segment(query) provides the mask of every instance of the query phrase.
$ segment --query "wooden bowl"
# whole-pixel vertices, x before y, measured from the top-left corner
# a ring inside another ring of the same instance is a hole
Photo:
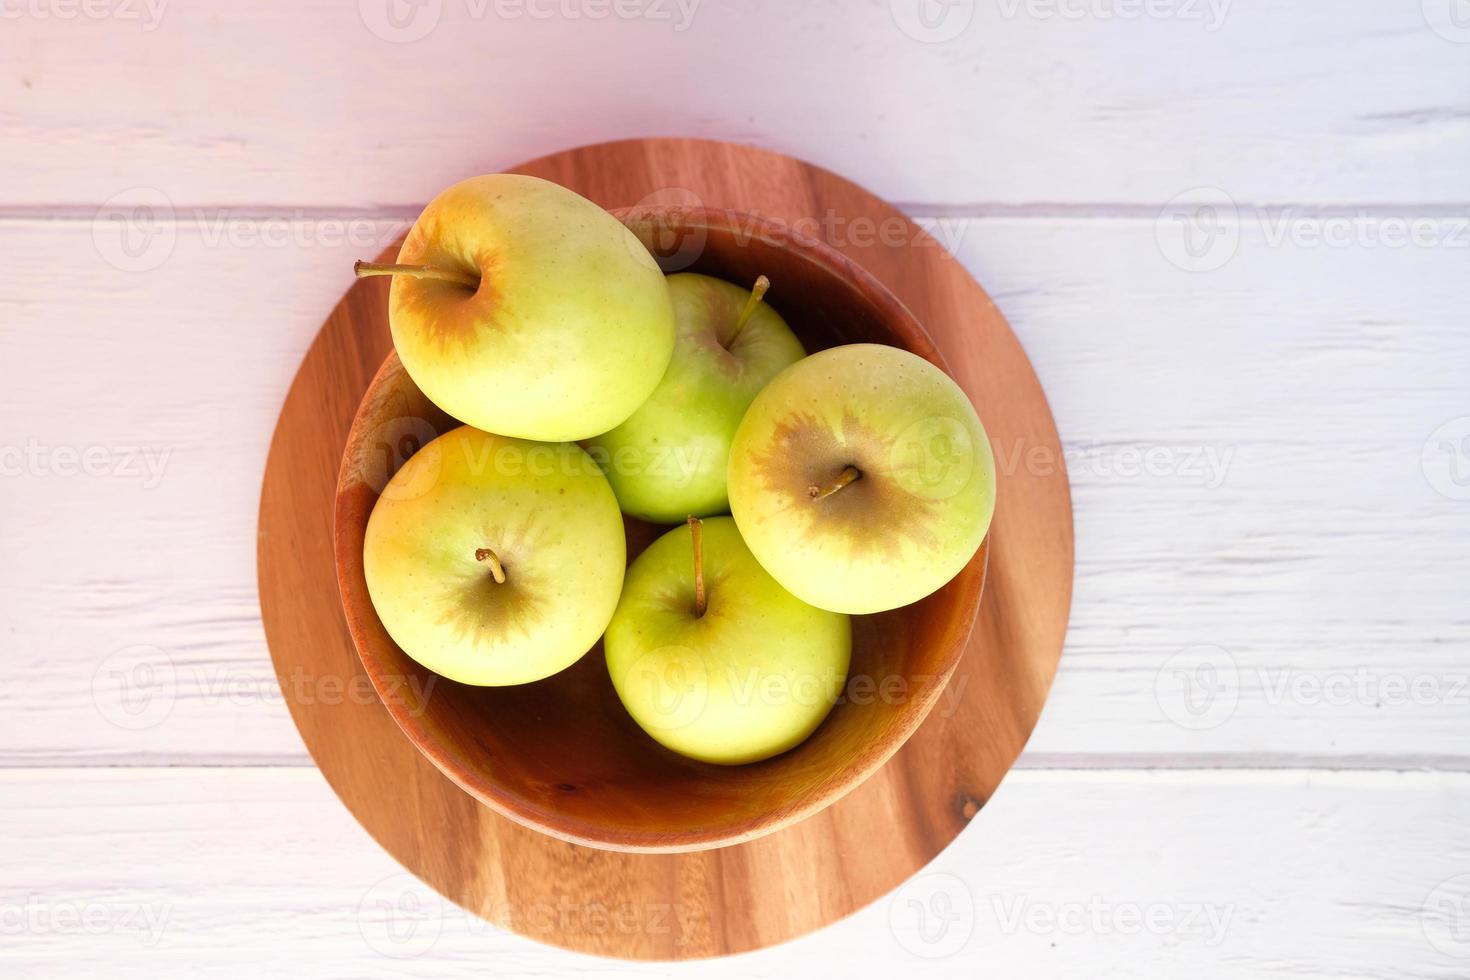
[[[834,802],[878,769],[920,725],[959,661],[975,621],[985,577],[988,540],[956,578],[939,591],[908,607],[853,618],[854,641],[848,687],[826,720],[808,740],[781,756],[746,766],[724,767],[688,760],[665,749],[640,730],[623,708],[609,679],[600,643],[574,665],[545,680],[516,687],[482,688],[458,684],[421,668],[391,640],[368,598],[362,556],[366,522],[382,487],[404,461],[435,435],[460,425],[426,400],[391,353],[364,396],[348,436],[336,491],[335,552],[341,596],[349,629],[367,673],[396,721],[415,746],[456,783],[493,810],[534,829],[573,843],[620,851],[686,851],[725,846],[770,833]],[[767,298],[811,351],[847,342],[877,342],[903,347],[946,369],[943,358],[914,316],[874,278],[832,248],[783,226],[748,214],[692,208],[649,208],[616,213],[652,251],[666,271],[692,270],[746,285],[763,273],[773,282]],[[629,561],[665,528],[628,519]],[[412,801],[404,801],[404,819],[413,819]]]

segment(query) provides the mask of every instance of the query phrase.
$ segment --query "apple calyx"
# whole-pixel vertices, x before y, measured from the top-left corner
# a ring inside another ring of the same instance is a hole
[[[693,553],[694,569],[695,603],[695,618],[700,618],[705,614],[707,607],[707,600],[703,568],[702,535],[702,521],[691,514],[688,518]]]
[[[754,283],[749,297],[744,307],[738,317],[733,331],[724,345],[727,350],[731,348],[758,306],[770,285],[769,279],[764,275],[760,275]]]
[[[482,562],[488,562],[492,576],[497,584],[503,584],[506,580],[504,569],[496,553],[491,548],[478,548],[475,552],[475,560]]]
[[[436,266],[424,265],[369,263],[358,259],[354,264],[354,274],[360,278],[381,275],[402,275],[414,278],[438,280],[454,283],[473,290],[479,290],[480,278],[461,271]]]
[[[863,476],[861,471],[851,465],[847,465],[834,480],[825,487],[813,484],[808,487],[808,495],[813,501],[824,499],[836,493]]]

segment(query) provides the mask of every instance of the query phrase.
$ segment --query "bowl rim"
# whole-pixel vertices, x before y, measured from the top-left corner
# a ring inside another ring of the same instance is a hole
[[[903,746],[926,719],[963,658],[976,623],[987,575],[991,539],[988,532],[969,562],[945,587],[964,579],[963,614],[946,623],[942,645],[947,651],[940,667],[908,699],[884,738],[871,741],[844,765],[821,776],[791,804],[720,828],[701,828],[677,834],[624,831],[617,835],[594,833],[594,826],[506,795],[446,751],[424,720],[428,712],[415,712],[388,676],[388,666],[378,658],[364,630],[363,615],[377,616],[365,589],[362,528],[351,527],[350,475],[357,469],[351,452],[358,439],[361,408],[393,371],[399,370],[397,352],[390,350],[363,394],[344,443],[334,492],[333,523],[334,554],[342,611],[353,646],[381,702],[407,739],[444,775],[479,802],[515,823],[566,842],[602,850],[639,853],[680,853],[726,847],[765,836],[820,812],[870,778]],[[696,206],[642,205],[609,210],[626,225],[647,215],[654,220],[744,234],[795,254],[851,285],[881,313],[884,324],[898,324],[908,349],[953,376],[946,359],[912,311],[866,269],[830,245],[787,224],[752,212]],[[383,259],[391,262],[400,242],[386,248]]]

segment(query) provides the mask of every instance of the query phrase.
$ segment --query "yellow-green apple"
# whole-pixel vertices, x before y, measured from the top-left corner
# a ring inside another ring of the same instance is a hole
[[[884,345],[856,344],[818,352],[784,370],[756,397],[737,431],[729,461],[729,493],[733,517],[756,559],[782,586],[813,606],[849,613],[868,613],[907,605],[941,588],[970,561],[987,533],[995,506],[996,483],[993,456],[988,438],[965,392],[938,367],[912,353]]]
[[[413,659],[434,672],[466,684],[496,686],[532,682],[567,668],[596,643],[618,603],[626,561],[624,528],[614,495],[594,461],[576,444],[534,442],[490,434],[465,425],[436,438],[413,455],[389,481],[369,517],[364,542],[364,571],[371,601],[390,636]]]
[[[393,266],[358,262],[358,275],[394,275],[388,307],[393,343],[408,374],[431,401],[452,416],[486,431],[534,440],[567,441],[595,436],[623,422],[649,397],[666,369],[675,343],[673,309],[661,270],[642,244],[621,223],[592,202],[555,183],[524,175],[494,174],[464,180],[439,194],[414,223]]]
[[[851,655],[851,630],[848,616],[817,609],[792,596],[765,572],[746,547],[730,517],[720,517],[672,529],[649,546],[632,564],[621,600],[604,637],[607,666],[617,694],[635,721],[658,742],[681,755],[716,764],[743,764],[767,758],[794,747],[815,731],[842,691]]]
[[[622,424],[585,444],[592,455],[602,465],[625,513],[658,523],[674,523],[689,515],[704,516],[728,511],[726,474],[730,443],[744,413],[756,394],[781,370],[805,355],[804,348],[778,313],[760,300],[769,284],[762,276],[750,292],[713,277],[681,272],[667,278],[674,307],[677,335],[673,357],[662,379],[648,400]]]

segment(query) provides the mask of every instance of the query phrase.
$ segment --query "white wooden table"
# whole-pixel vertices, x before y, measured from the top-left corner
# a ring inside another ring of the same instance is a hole
[[[1470,8],[1464,0],[808,0],[800,3],[649,0],[5,0],[0,6],[0,542],[0,639],[12,679],[0,688],[0,977],[177,976],[1166,977],[1470,977]],[[374,846],[313,769],[280,699],[258,620],[254,567],[256,503],[268,438],[296,363],[350,276],[350,262],[392,239],[432,193],[456,179],[574,145],[638,134],[737,139],[800,156],[854,178],[929,223],[996,298],[1038,366],[1068,450],[1077,521],[1077,589],[1068,644],[1048,709],[1017,769],[958,841],[908,887],[845,921],[789,945],[728,960],[663,968],[564,954],[444,908]]]

